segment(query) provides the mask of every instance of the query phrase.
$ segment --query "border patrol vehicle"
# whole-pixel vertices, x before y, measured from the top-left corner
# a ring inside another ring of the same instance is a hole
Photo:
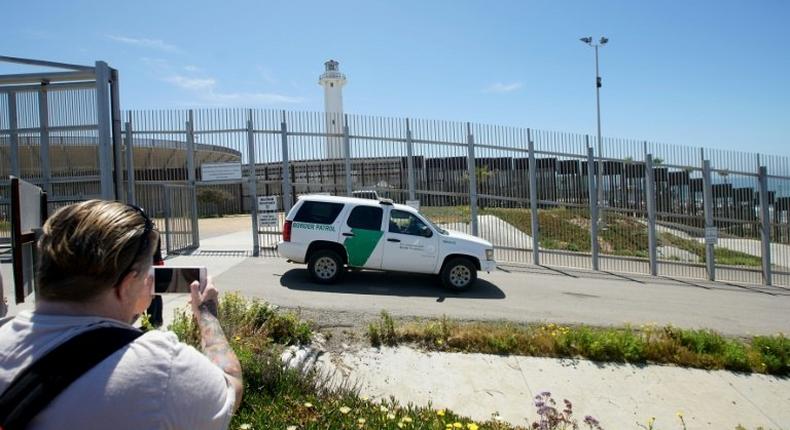
[[[442,229],[411,207],[394,203],[389,199],[374,200],[332,196],[308,195],[300,198],[287,215],[283,229],[283,239],[276,247],[280,256],[296,263],[307,263],[310,274],[316,282],[327,284],[336,282],[347,268],[407,272],[439,275],[444,286],[457,290],[464,290],[474,284],[479,270],[490,272],[496,268],[492,243],[471,235]]]

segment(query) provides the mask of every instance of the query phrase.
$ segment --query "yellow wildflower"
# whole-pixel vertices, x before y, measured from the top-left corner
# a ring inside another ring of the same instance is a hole
[[[346,406],[342,406],[344,407],[339,408],[339,411],[343,414],[348,414],[351,410],[351,408]]]
[[[359,418],[358,421],[359,424],[364,425],[366,421],[366,419],[364,418]]]
[[[388,412],[388,408],[386,406],[382,405],[380,406],[380,410],[383,414],[384,413]]]
[[[436,411],[436,414],[441,417],[444,416],[446,412],[445,409],[441,409]]]
[[[309,402],[305,402],[304,405],[304,407],[309,408],[313,408],[313,404]]]
[[[239,426],[239,430],[248,430],[252,429],[252,425],[248,423],[244,423]]]
[[[678,411],[676,414],[677,417],[681,419],[683,418],[683,414],[682,411]]]
[[[409,417],[407,416],[402,418],[402,421],[406,423],[411,423],[413,420]]]
[[[393,420],[396,418],[396,415],[392,413],[388,413],[387,416],[388,419]]]
[[[453,427],[459,429],[463,427],[462,423],[458,422],[454,422],[456,423],[453,423]]]
[[[397,425],[399,428],[403,428],[404,426],[403,422],[398,422]]]
[[[467,424],[467,429],[470,430],[478,430],[478,425],[472,422]]]

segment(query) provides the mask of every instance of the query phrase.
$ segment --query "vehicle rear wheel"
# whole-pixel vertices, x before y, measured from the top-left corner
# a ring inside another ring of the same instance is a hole
[[[458,291],[465,290],[471,287],[475,282],[477,278],[477,271],[474,265],[469,259],[458,257],[447,262],[444,266],[441,273],[442,284],[447,288]]]
[[[326,249],[317,251],[312,254],[308,263],[308,271],[315,282],[323,284],[331,284],[336,282],[342,274],[344,269],[343,265],[343,261],[339,255],[334,251]]]

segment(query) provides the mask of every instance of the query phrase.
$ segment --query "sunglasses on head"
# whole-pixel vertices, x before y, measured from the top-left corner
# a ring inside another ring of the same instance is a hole
[[[125,276],[132,271],[133,266],[139,257],[150,245],[150,234],[154,229],[154,225],[152,221],[144,211],[142,208],[131,204],[127,204],[128,207],[134,209],[144,220],[144,226],[142,235],[140,238],[138,248],[133,257],[131,262],[127,268],[123,271],[118,279],[119,283]]]

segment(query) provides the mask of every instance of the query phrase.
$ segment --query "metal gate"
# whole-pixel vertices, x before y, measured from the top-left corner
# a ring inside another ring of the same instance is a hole
[[[119,191],[122,175],[118,156],[120,135],[117,121],[119,113],[117,71],[100,60],[92,67],[0,56],[0,62],[54,68],[67,71],[0,75],[0,247],[6,241],[10,233],[8,229],[8,175],[14,175],[39,186],[48,194],[50,212],[63,205],[91,198],[115,199],[124,197]]]
[[[14,175],[41,187],[48,195],[49,214],[62,206],[94,198],[136,203],[135,176],[142,177],[141,196],[155,195],[158,200],[144,199],[141,203],[150,211],[164,233],[168,250],[176,252],[197,247],[197,223],[194,217],[194,177],[190,182],[185,160],[192,159],[183,154],[189,147],[184,141],[164,140],[170,156],[164,168],[182,161],[183,178],[175,182],[167,180],[167,172],[163,175],[145,163],[162,139],[133,139],[129,122],[126,135],[122,137],[117,70],[98,60],[93,67],[1,56],[0,62],[29,66],[54,68],[66,71],[0,75],[0,254],[10,243],[9,175]],[[143,170],[135,172],[135,161]],[[180,139],[185,139],[189,136],[185,131]],[[177,146],[185,148],[178,154]],[[186,218],[192,219],[190,223],[182,222]]]

